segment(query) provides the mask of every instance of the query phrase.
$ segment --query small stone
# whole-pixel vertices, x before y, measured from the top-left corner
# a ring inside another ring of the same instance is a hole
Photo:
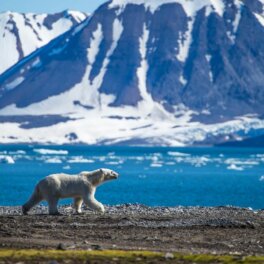
[[[48,263],[51,264],[59,264],[56,260],[52,260]]]
[[[102,249],[100,245],[94,244],[92,246],[91,244],[91,249],[94,250],[101,250]]]
[[[168,252],[167,252],[164,257],[165,257],[166,260],[171,259],[175,258],[174,257],[174,255],[172,253]]]
[[[66,250],[67,249],[65,245],[66,244],[60,243],[59,243],[57,247],[57,250]]]
[[[254,229],[258,226],[256,225],[252,222],[251,221],[247,221],[246,224],[249,228],[250,228]]]

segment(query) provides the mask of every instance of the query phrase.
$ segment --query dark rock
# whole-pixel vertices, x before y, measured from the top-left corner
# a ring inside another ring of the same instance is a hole
[[[14,115],[5,116],[1,115],[0,118],[0,123],[6,123],[4,122],[15,123],[19,123],[21,128],[28,129],[34,128],[43,127],[54,125],[62,122],[66,122],[72,120],[71,118],[63,116],[57,115],[39,115],[41,116],[35,115],[24,115],[12,116]]]
[[[59,243],[57,247],[57,250],[67,250],[67,248],[65,244],[61,243]]]
[[[91,247],[92,250],[102,250],[102,247],[101,246],[96,244],[92,244]]]
[[[51,261],[47,263],[52,264],[58,264],[60,263],[55,260],[51,260]]]

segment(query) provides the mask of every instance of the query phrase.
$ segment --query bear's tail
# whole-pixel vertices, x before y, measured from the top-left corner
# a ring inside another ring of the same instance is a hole
[[[30,198],[22,207],[22,212],[25,216],[28,212],[28,211],[42,200],[43,200],[42,196],[40,192],[40,190],[38,184],[35,188],[33,193]]]

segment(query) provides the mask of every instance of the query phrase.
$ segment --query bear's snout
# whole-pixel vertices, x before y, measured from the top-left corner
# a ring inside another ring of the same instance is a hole
[[[117,179],[119,175],[118,173],[114,172],[113,172],[111,176],[112,179]]]

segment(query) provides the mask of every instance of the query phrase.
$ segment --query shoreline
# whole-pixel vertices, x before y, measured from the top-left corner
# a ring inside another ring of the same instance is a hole
[[[137,213],[152,214],[156,213],[160,214],[165,213],[165,215],[169,213],[173,215],[182,212],[187,211],[194,212],[198,213],[207,211],[212,212],[219,212],[223,210],[238,212],[246,212],[255,214],[259,214],[264,213],[264,207],[262,208],[243,207],[230,205],[204,206],[181,206],[183,205],[175,206],[166,206],[164,205],[160,206],[156,206],[148,205],[137,203],[123,203],[125,204],[109,205],[104,204],[106,211],[104,214],[102,214],[92,210],[84,205],[82,207],[82,213],[78,215],[88,215],[121,214],[121,212],[127,214],[131,213],[133,214]],[[17,215],[23,215],[21,209],[23,205],[0,205],[0,216]],[[47,205],[39,204],[29,210],[29,215],[48,215],[48,209]],[[62,204],[58,205],[58,209],[61,215],[77,215],[71,203],[69,204]]]
[[[67,250],[92,250],[96,249],[103,250],[142,250],[162,252],[177,252],[183,254],[251,255],[264,255],[264,210],[253,210],[235,207],[152,207],[136,204],[125,204],[116,206],[106,206],[106,214],[101,214],[85,209],[82,215],[76,215],[70,205],[59,206],[59,210],[62,215],[56,216],[47,215],[47,206],[37,206],[26,216],[21,215],[21,207],[0,206],[0,249],[39,249],[52,250],[61,247]]]

